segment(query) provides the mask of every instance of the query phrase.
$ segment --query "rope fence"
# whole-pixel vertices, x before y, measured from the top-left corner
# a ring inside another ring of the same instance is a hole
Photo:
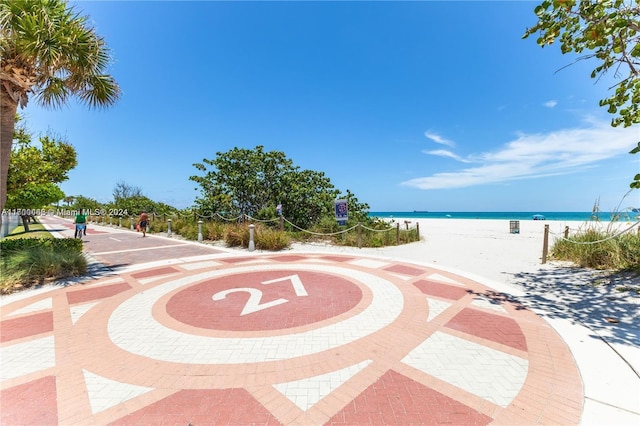
[[[295,230],[317,237],[334,237],[340,235],[345,235],[355,230],[357,233],[357,245],[360,249],[362,245],[362,230],[372,233],[386,233],[395,231],[396,235],[396,244],[399,245],[401,240],[400,233],[400,223],[396,223],[396,227],[391,227],[387,229],[377,229],[371,228],[359,222],[355,225],[349,228],[334,232],[317,232],[309,230],[299,226],[282,216],[270,219],[259,219],[245,214],[232,218],[228,218],[217,212],[210,215],[201,215],[194,212],[193,215],[189,214],[172,214],[149,212],[150,221],[158,220],[163,222],[167,222],[167,236],[171,236],[172,232],[172,223],[173,219],[181,219],[192,217],[197,221],[198,227],[198,241],[203,241],[203,235],[202,230],[203,220],[219,219],[226,222],[232,222],[241,223],[245,221],[261,223],[267,223],[280,222],[280,230],[284,232],[284,223],[286,223]],[[89,223],[100,224],[106,226],[115,226],[114,219],[117,221],[117,227],[123,228],[123,222],[128,221],[128,225],[131,230],[134,230],[139,216],[90,216],[88,218]],[[415,228],[418,242],[420,239],[419,223],[417,223]],[[406,230],[409,231],[409,222],[405,221]],[[146,229],[148,233],[151,225],[148,224]]]
[[[361,248],[363,230],[374,233],[385,233],[394,231],[394,227],[386,229],[375,229],[359,223],[349,228],[334,232],[315,232],[299,226],[282,216],[270,219],[259,219],[243,214],[232,218],[228,218],[217,212],[210,215],[201,215],[194,212],[193,217],[197,221],[199,229],[198,234],[198,241],[203,241],[202,228],[203,220],[218,218],[224,221],[240,223],[246,221],[261,223],[267,223],[280,222],[280,230],[284,231],[284,222],[297,231],[318,237],[334,237],[340,235],[345,235],[355,230],[357,234],[357,245]],[[555,233],[550,231],[548,223],[544,227],[542,258],[542,265],[547,262],[549,247],[549,235],[553,235],[557,240],[579,245],[593,245],[603,243],[616,238],[631,231],[634,227],[638,227],[637,233],[640,237],[640,220],[623,229],[602,239],[594,241],[577,241],[569,238],[569,226],[565,227],[564,233]],[[155,220],[160,219],[168,223],[167,235],[171,237],[171,226],[172,218],[187,218],[193,215],[189,214],[174,214],[170,215],[153,212],[148,214]],[[101,224],[106,225],[106,216],[93,217],[89,216],[89,222]],[[396,237],[396,244],[400,245],[400,222],[395,225]],[[130,230],[134,229],[137,216],[129,216],[129,222]],[[123,226],[123,216],[117,217],[119,227]],[[420,240],[419,223],[416,223],[417,240]],[[108,225],[113,226],[113,217],[109,216]],[[405,221],[406,230],[409,230],[409,222]]]
[[[545,264],[547,260],[548,254],[549,234],[556,236],[558,241],[565,241],[572,244],[581,245],[591,245],[603,243],[619,237],[631,231],[634,227],[638,227],[637,233],[640,237],[640,221],[632,224],[625,229],[621,230],[614,234],[607,236],[606,238],[594,241],[576,241],[569,238],[569,226],[566,226],[563,234],[554,233],[550,231],[548,224],[545,224],[544,231],[543,246],[542,259],[542,263]]]

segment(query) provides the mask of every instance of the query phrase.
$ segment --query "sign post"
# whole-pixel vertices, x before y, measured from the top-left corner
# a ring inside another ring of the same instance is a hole
[[[347,224],[348,217],[348,213],[347,200],[343,199],[335,200],[335,212],[337,223],[342,226]]]

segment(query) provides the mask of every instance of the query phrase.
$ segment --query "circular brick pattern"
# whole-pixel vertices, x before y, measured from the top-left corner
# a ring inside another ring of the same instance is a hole
[[[218,330],[243,331],[274,330],[297,327],[329,319],[348,311],[356,306],[362,298],[362,292],[359,287],[350,281],[338,275],[308,271],[284,270],[282,271],[246,272],[241,274],[230,274],[190,286],[173,295],[166,304],[166,313],[179,322],[200,328]]]
[[[170,422],[188,424],[284,424],[288,425],[361,424],[486,424],[579,423],[583,399],[582,384],[574,361],[566,345],[546,322],[510,297],[495,292],[476,281],[432,267],[383,258],[313,254],[285,257],[281,255],[224,256],[145,269],[99,280],[92,285],[63,288],[2,307],[3,373],[13,375],[3,380],[3,400],[18,392],[37,406],[48,406],[48,414],[59,424],[130,424]],[[17,424],[30,422],[20,401],[1,407]],[[32,314],[21,311],[36,303],[42,309]],[[24,363],[25,353],[32,353],[29,363]],[[37,390],[47,385],[47,396]],[[257,293],[257,303],[247,303]]]
[[[274,273],[278,280],[290,281],[291,267],[283,264],[259,264],[248,266],[232,266],[228,268],[204,272],[146,287],[135,295],[127,294],[119,305],[114,307],[108,318],[103,318],[90,324],[97,335],[106,329],[110,343],[129,353],[162,361],[190,364],[206,363],[213,365],[223,365],[253,362],[265,362],[289,359],[314,354],[333,349],[371,335],[392,324],[402,312],[404,299],[402,291],[387,278],[341,265],[322,265],[298,262],[295,268],[297,275],[313,272],[337,276],[367,288],[372,296],[366,306],[331,318],[318,324],[314,323],[293,332],[273,334],[256,332],[248,334],[235,330],[227,333],[195,334],[171,325],[161,317],[166,305],[158,302],[168,293],[179,294],[186,287],[234,275]],[[284,303],[267,310],[287,309],[295,306],[290,303]],[[191,348],[191,352],[177,352],[171,349],[175,345]],[[169,318],[175,320],[172,316],[166,313]],[[251,316],[261,313],[253,312]],[[237,290],[232,287],[226,290]]]

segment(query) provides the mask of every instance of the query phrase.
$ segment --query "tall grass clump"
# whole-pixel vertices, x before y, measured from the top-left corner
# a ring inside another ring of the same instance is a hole
[[[358,238],[358,233],[357,228],[348,233],[336,235],[333,240],[334,245],[355,246],[374,248],[404,244],[419,241],[418,233],[417,229],[413,228],[408,230],[401,230],[398,232],[395,228],[370,230],[362,228],[360,234],[360,238]]]
[[[621,271],[628,270],[640,273],[640,232],[636,228],[632,228],[626,232],[620,233],[620,228],[618,220],[624,216],[617,213],[612,213],[611,220],[605,227],[598,219],[599,204],[596,200],[592,215],[593,220],[587,223],[586,228],[570,238],[557,240],[552,247],[551,254],[554,259],[570,261],[581,267],[585,267],[603,270],[616,270]]]
[[[249,239],[249,229],[248,224],[233,224],[225,226],[224,240],[228,247],[248,247]]]
[[[0,259],[3,273],[0,277],[0,293],[7,294],[34,285],[41,284],[47,281],[74,276],[78,276],[87,272],[87,262],[81,251],[77,250],[70,245],[54,247],[46,244],[37,246],[25,244],[22,248],[11,250],[4,250]]]
[[[208,222],[203,225],[203,237],[208,240],[215,241],[224,239],[225,230],[225,226],[221,223],[217,222]]]
[[[554,259],[570,261],[581,267],[586,267],[603,270],[640,270],[640,236],[628,233],[614,237],[610,233],[590,229],[569,239],[557,241],[552,250],[552,255]]]
[[[255,237],[254,239],[256,248],[262,250],[277,251],[285,249],[290,247],[290,240],[288,236],[285,232],[267,227],[256,227]]]

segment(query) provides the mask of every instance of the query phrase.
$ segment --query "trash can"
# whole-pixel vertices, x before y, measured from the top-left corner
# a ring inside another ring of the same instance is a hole
[[[513,234],[519,234],[520,230],[519,225],[519,221],[510,221],[510,233]]]

